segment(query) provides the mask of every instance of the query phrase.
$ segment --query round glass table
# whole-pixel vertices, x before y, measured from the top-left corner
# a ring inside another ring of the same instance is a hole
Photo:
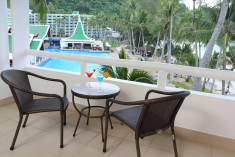
[[[101,91],[99,91],[100,84],[98,83],[100,82],[90,82],[90,86],[92,87],[89,87],[89,82],[84,83],[77,84],[71,89],[72,95],[72,99],[74,107],[79,114],[79,116],[75,130],[73,136],[75,136],[81,117],[82,116],[88,117],[87,118],[87,126],[89,123],[89,118],[100,118],[101,124],[102,141],[104,141],[103,128],[103,118],[105,115],[105,107],[103,106],[98,106],[90,105],[90,99],[102,99],[115,98],[120,92],[120,88],[117,86],[113,84],[102,82],[101,89]],[[89,106],[82,108],[84,109],[79,110],[75,102],[75,96],[81,98],[87,99],[88,105]],[[103,114],[94,116],[91,116],[90,113],[92,108],[97,108],[102,109],[104,110]],[[111,128],[113,128],[112,125],[111,118],[110,120]],[[87,114],[83,111],[88,110]],[[111,106],[112,104],[113,103],[109,104]]]

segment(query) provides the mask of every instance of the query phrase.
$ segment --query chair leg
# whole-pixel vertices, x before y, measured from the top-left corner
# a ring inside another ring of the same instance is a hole
[[[88,111],[87,122],[87,126],[89,123],[90,111],[91,110],[90,103],[89,99],[87,99],[88,105],[89,106]]]
[[[79,114],[79,116],[76,126],[73,136],[75,136],[79,123],[81,118],[81,114]]]
[[[171,126],[171,130],[173,143],[174,149],[175,157],[178,157],[177,147],[176,143],[176,139],[174,130],[174,126],[175,125]]]
[[[64,110],[64,125],[66,125],[66,110]]]
[[[106,117],[105,128],[105,134],[104,139],[103,152],[106,152],[107,139],[108,131],[108,122],[110,117]]]
[[[139,138],[138,136],[135,140],[136,144],[137,157],[141,157],[140,151]]]
[[[27,121],[29,116],[29,114],[27,114],[24,122],[22,127],[25,128],[26,126]]]
[[[102,142],[104,142],[104,138],[103,125],[103,118],[102,117],[100,118],[101,124],[101,130],[102,138]]]
[[[111,118],[109,118],[110,122],[110,126],[112,130],[113,128],[113,127],[112,123]]]
[[[64,114],[63,113],[59,113],[61,114],[61,125],[60,123],[61,127],[60,130],[61,128],[60,133],[60,148],[63,148],[63,129],[64,123],[63,125]]]
[[[13,139],[12,144],[10,148],[10,150],[14,150],[15,143],[18,136],[19,131],[22,123],[23,117],[23,115],[20,115],[20,116],[17,128]]]

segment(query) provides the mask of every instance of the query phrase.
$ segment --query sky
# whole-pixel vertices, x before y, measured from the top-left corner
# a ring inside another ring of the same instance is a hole
[[[182,0],[182,2],[186,4],[186,6],[190,8],[191,9],[193,9],[193,0]],[[208,5],[213,6],[215,5],[217,0],[201,0],[203,1],[208,4]],[[198,5],[197,1],[198,3],[199,1],[199,0],[196,0],[196,9]]]

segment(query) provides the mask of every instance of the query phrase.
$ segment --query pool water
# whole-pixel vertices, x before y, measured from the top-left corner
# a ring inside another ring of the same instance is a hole
[[[80,66],[81,68],[80,62],[74,61],[65,60],[59,59],[50,58],[40,64],[39,66],[42,67],[50,68],[55,69],[67,71],[76,72],[80,73]],[[59,53],[64,53],[81,55],[90,56],[100,57],[107,58],[111,58],[110,54],[106,52],[96,52],[71,50],[50,49],[49,49],[45,49],[44,51],[54,52]],[[96,70],[96,73],[98,73],[98,72],[101,67],[101,65],[97,64],[88,63],[88,71],[91,71]]]

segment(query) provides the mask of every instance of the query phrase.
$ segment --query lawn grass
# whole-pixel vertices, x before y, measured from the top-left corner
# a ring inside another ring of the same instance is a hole
[[[172,81],[172,84],[181,88],[189,90],[189,87],[182,83],[178,82]]]
[[[179,87],[187,90],[191,90],[190,87],[189,87],[186,85],[185,84],[173,81],[172,80],[172,84],[176,86],[180,86]],[[206,88],[205,87],[205,91],[202,91],[200,92],[210,93],[210,90]],[[194,81],[190,79],[189,82],[192,86],[194,82]],[[185,77],[181,77],[186,80],[188,78]],[[169,79],[168,75],[167,78],[168,79]],[[198,91],[200,91],[199,89],[198,87]]]
[[[189,82],[192,86],[194,82],[193,80],[189,80]]]
[[[112,48],[118,47],[121,46],[121,43],[115,43],[115,41],[110,41],[110,44]]]
[[[190,79],[189,80],[188,82],[192,85],[193,85],[194,81]],[[185,78],[185,82],[187,78],[186,77],[182,77],[184,80]]]

